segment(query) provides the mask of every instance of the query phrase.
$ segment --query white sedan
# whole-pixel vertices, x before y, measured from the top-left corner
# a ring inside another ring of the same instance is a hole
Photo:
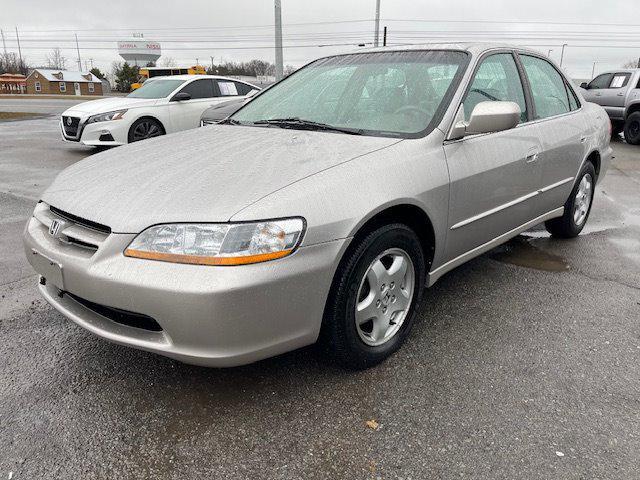
[[[81,103],[67,110],[62,114],[60,122],[63,140],[80,143],[91,146],[117,146],[166,134],[199,127],[202,113],[209,107],[218,103],[234,99],[240,99],[260,89],[248,83],[224,77],[204,75],[180,75],[168,77],[159,77],[147,80],[142,87],[124,97],[113,97]]]

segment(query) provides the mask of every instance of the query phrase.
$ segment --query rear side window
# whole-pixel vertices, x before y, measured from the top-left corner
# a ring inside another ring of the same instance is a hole
[[[580,108],[580,106],[579,102],[575,93],[571,87],[568,83],[564,83],[567,91],[569,102],[569,106],[571,111],[574,111]]]
[[[213,84],[212,80],[208,79],[202,79],[191,82],[182,88],[181,93],[187,93],[191,95],[191,99],[196,99],[209,98],[214,97],[214,93]]]
[[[236,86],[236,88],[238,95],[244,96],[248,94],[253,89],[250,85],[240,82],[234,82]]]
[[[239,92],[238,85],[242,85],[238,82],[227,80],[217,80],[217,86],[221,96],[234,96],[243,95]]]
[[[527,108],[522,84],[517,66],[512,55],[507,52],[486,57],[482,62],[476,72],[470,88],[463,103],[464,107],[465,117],[468,121],[473,110],[479,103],[489,101],[509,101],[517,103],[521,110],[521,123],[527,121]]]
[[[618,73],[614,75],[609,88],[615,89],[620,88],[626,87],[628,85],[631,75],[630,73]]]
[[[613,74],[609,73],[603,74],[598,76],[589,83],[589,89],[602,89],[609,88]]]
[[[521,59],[528,78],[535,107],[536,113],[536,119],[546,118],[562,114],[571,111],[568,92],[566,86],[565,81],[559,72],[547,61],[537,57],[522,55]]]

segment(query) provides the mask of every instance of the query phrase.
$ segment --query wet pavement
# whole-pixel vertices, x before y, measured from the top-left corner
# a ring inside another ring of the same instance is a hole
[[[69,322],[39,298],[35,275],[23,256],[20,234],[38,196],[58,171],[92,153],[90,149],[60,142],[54,118],[0,123],[0,479],[80,478],[369,479],[485,478],[636,479],[640,470],[640,149],[616,141],[614,166],[597,190],[592,216],[584,234],[572,241],[553,240],[539,227],[451,272],[427,292],[414,333],[405,348],[383,365],[362,373],[345,372],[325,364],[312,347],[245,367],[221,371],[192,367],[148,353],[109,344]],[[377,430],[365,423],[375,419]]]

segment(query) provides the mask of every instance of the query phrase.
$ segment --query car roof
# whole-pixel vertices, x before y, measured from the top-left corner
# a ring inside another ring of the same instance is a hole
[[[480,55],[487,51],[501,49],[514,50],[520,52],[525,52],[540,55],[541,52],[524,47],[502,43],[480,42],[451,42],[449,43],[427,43],[389,46],[383,47],[376,47],[362,48],[348,52],[346,54],[369,53],[378,53],[398,51],[441,50],[466,51],[475,55]]]
[[[250,85],[254,85],[243,80],[239,80],[234,78],[222,76],[214,75],[183,74],[181,75],[168,75],[156,76],[152,77],[147,80],[148,81],[159,79],[171,79],[184,80],[207,79],[215,79],[232,81],[239,82]]]

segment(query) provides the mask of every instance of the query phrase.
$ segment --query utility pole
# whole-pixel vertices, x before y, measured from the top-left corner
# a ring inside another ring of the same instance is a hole
[[[564,58],[565,48],[569,45],[567,44],[563,44],[562,46],[562,50],[560,62],[560,67],[564,66],[563,65],[563,62]]]
[[[595,71],[597,62],[593,62],[592,74],[591,79],[593,80],[595,76]]]
[[[19,36],[17,26],[15,27],[17,42],[19,54],[20,63],[21,67],[23,62],[22,60],[21,49]]]
[[[376,0],[376,11],[375,22],[374,43],[374,47],[378,47],[379,45],[379,41],[380,19],[380,0]]]
[[[77,46],[78,61],[78,65],[79,71],[82,71],[82,63],[80,53],[78,40],[77,33],[75,34],[76,48]]]
[[[2,40],[4,51],[5,56],[7,55],[7,51],[5,39],[3,30],[1,28],[0,30],[0,34],[2,38]]]
[[[383,46],[387,47],[387,26],[384,26],[383,35]]]
[[[211,62],[211,69],[212,73],[216,73],[214,71],[214,57],[212,56],[210,56]]]
[[[274,0],[275,12],[275,67],[276,81],[282,80],[283,76],[283,56],[282,33],[281,3],[281,0]]]
[[[552,51],[553,53],[553,49],[549,49],[548,52],[548,58],[552,57],[551,56]]]

